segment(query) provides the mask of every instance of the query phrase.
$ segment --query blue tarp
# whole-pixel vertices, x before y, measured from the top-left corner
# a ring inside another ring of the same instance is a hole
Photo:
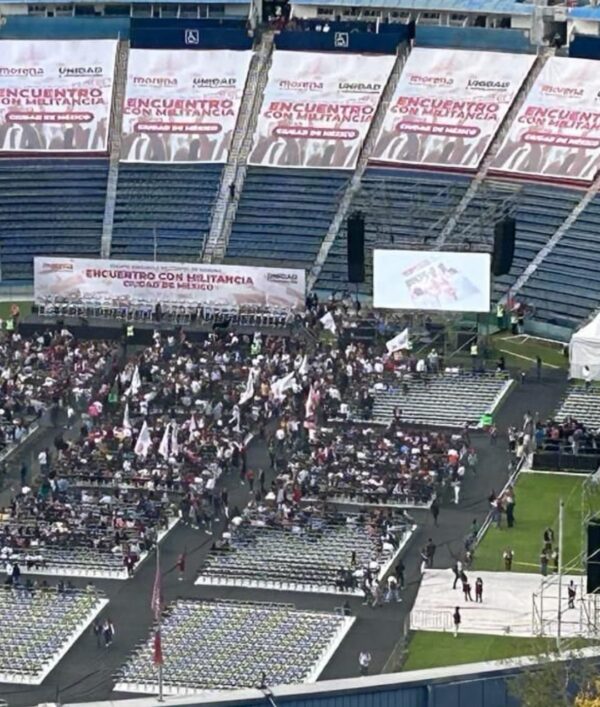
[[[298,0],[297,5],[333,6],[337,7],[348,6],[383,8],[408,11],[409,10],[419,11],[492,14],[515,15],[532,15],[534,11],[533,5],[515,2],[511,0]]]

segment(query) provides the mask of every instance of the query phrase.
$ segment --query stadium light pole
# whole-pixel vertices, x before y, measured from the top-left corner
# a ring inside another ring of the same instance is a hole
[[[558,549],[558,587],[557,640],[557,649],[559,653],[561,649],[562,625],[562,585],[563,563],[563,547],[564,525],[564,501],[561,497],[559,504],[559,526]]]

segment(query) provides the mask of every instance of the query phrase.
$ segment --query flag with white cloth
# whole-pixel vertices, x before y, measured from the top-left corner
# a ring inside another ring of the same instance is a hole
[[[297,371],[299,375],[303,377],[307,375],[309,371],[308,356],[305,354],[301,361]]]
[[[324,316],[319,319],[324,328],[329,331],[333,334],[336,334],[337,330],[336,324],[333,316],[331,312],[327,312]]]
[[[170,456],[169,451],[169,438],[171,423],[169,423],[165,428],[159,447],[158,451],[161,456],[166,459]]]
[[[291,370],[291,372],[281,378],[278,379],[271,384],[271,391],[275,398],[280,398],[284,397],[285,391],[294,387],[295,372]]]
[[[152,445],[152,441],[148,426],[145,420],[137,440],[134,450],[135,454],[140,457],[145,458]]]
[[[130,385],[126,393],[129,396],[133,396],[137,394],[142,387],[140,374],[139,371],[139,366],[136,365],[133,373]]]
[[[179,453],[178,432],[178,428],[177,424],[173,421],[171,428],[171,447],[170,452],[172,456],[176,457]]]
[[[244,404],[253,398],[255,393],[254,384],[254,373],[251,367],[248,372],[248,375],[246,384],[245,389],[241,395],[239,401],[240,406]]]
[[[404,330],[390,340],[386,342],[386,347],[389,354],[393,353],[397,351],[409,348],[409,329],[405,328]]]
[[[129,404],[130,403],[126,402],[124,412],[123,420],[123,424],[122,425],[124,429],[131,429],[130,415],[129,410]]]

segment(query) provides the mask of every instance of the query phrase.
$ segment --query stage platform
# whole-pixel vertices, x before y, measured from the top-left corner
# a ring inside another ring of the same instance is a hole
[[[127,339],[127,343],[133,345],[152,345],[154,331],[158,331],[165,336],[182,330],[189,341],[203,340],[209,333],[225,333],[233,331],[241,335],[253,335],[258,329],[265,336],[275,336],[286,337],[297,334],[305,330],[300,326],[262,326],[231,323],[228,327],[205,320],[195,322],[179,323],[175,321],[158,321],[148,320],[132,322],[117,319],[97,318],[87,318],[78,316],[52,317],[31,314],[21,321],[19,329],[23,335],[30,335],[47,330],[55,330],[59,327],[68,329],[77,338],[85,340],[94,339],[117,340],[124,338],[124,329],[129,323],[134,325],[134,336]]]

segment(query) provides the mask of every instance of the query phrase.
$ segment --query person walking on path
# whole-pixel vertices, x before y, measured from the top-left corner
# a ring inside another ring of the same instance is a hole
[[[503,553],[504,567],[506,571],[512,571],[512,565],[514,553],[510,547],[507,547]]]
[[[438,524],[438,520],[440,511],[440,506],[437,497],[434,497],[430,509],[433,518],[434,524],[437,528]]]
[[[102,626],[99,620],[95,619],[93,623],[92,632],[96,639],[96,645],[99,649],[102,645]]]
[[[106,648],[110,647],[113,641],[115,633],[114,626],[110,618],[107,618],[103,625],[103,635]]]
[[[369,668],[372,658],[370,653],[366,651],[361,651],[359,655],[359,659],[360,673],[363,677],[369,674]]]
[[[459,630],[461,622],[461,616],[460,612],[459,607],[455,607],[454,614],[453,612],[454,633],[454,637],[457,637],[458,635]]]
[[[433,543],[432,538],[429,538],[426,546],[425,550],[427,557],[427,567],[432,569],[435,554],[436,550],[436,545]]]
[[[177,562],[177,568],[179,571],[179,575],[178,580],[183,582],[185,572],[186,562],[186,551],[179,555]]]
[[[454,564],[452,568],[455,576],[453,585],[452,589],[456,589],[457,582],[461,581],[462,567],[462,562],[458,559]]]
[[[475,599],[476,603],[482,603],[483,586],[483,582],[481,577],[477,577],[475,585]]]
[[[401,558],[397,564],[395,569],[395,573],[399,586],[400,590],[404,590],[405,586],[405,566]]]

